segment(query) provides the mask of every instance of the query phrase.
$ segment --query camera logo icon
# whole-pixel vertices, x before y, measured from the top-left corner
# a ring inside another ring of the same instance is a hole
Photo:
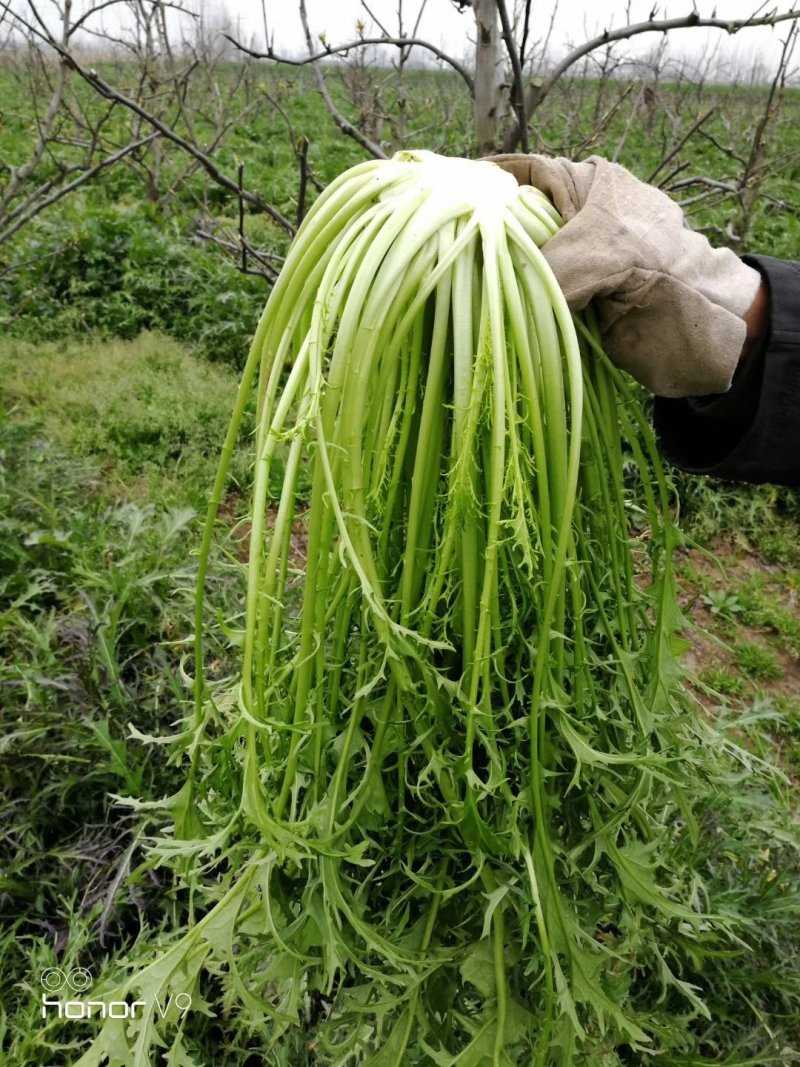
[[[88,969],[81,967],[76,967],[66,971],[60,968],[46,968],[40,975],[40,983],[45,990],[50,993],[56,993],[66,988],[69,992],[80,993],[86,992],[92,985],[92,976]]]

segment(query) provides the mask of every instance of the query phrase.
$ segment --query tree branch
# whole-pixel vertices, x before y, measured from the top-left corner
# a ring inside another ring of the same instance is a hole
[[[0,216],[4,215],[19,190],[37,168],[47,149],[52,129],[60,113],[67,79],[65,62],[60,62],[57,67],[55,82],[47,108],[41,120],[37,120],[38,131],[37,138],[29,159],[18,168],[9,165],[9,179],[5,190],[0,198]],[[66,47],[70,35],[69,7],[64,7],[61,31],[63,45]],[[34,108],[37,101],[34,95]]]
[[[277,280],[278,272],[267,260],[272,259],[279,263],[285,262],[282,257],[256,249],[237,234],[238,241],[228,241],[208,230],[197,228],[195,232],[196,237],[213,244],[228,253],[237,258],[243,255],[248,255],[261,265],[261,270],[254,270],[248,267],[239,265],[237,269],[242,273],[266,278],[271,284]]]
[[[698,131],[700,135],[711,143],[716,149],[729,158],[741,164],[742,167],[746,166],[746,160],[735,152],[731,147],[723,145],[717,138],[707,131],[701,129]]]
[[[558,63],[539,87],[531,87],[526,95],[526,108],[529,115],[541,104],[562,75],[581,59],[596,49],[617,41],[629,39],[640,34],[653,32],[664,33],[678,29],[702,27],[720,29],[732,35],[746,28],[761,26],[772,26],[784,21],[800,19],[800,9],[793,8],[787,12],[739,20],[726,20],[713,17],[702,17],[695,11],[684,17],[660,20],[650,19],[642,23],[630,24],[611,30],[607,30],[572,50]],[[520,141],[521,131],[518,121],[508,132],[504,140],[503,152],[513,152]]]
[[[381,148],[358,130],[336,107],[331,97],[322,71],[318,63],[312,63],[312,67],[320,94],[329,112],[342,132],[353,139],[358,143],[375,158],[386,159],[386,155]],[[300,14],[309,52],[312,53],[312,40],[308,22],[305,0],[300,0]]]
[[[524,69],[526,58],[526,53],[530,27],[530,18],[531,14],[532,0],[525,0],[522,37],[519,52],[521,65]]]
[[[652,183],[659,172],[669,163],[670,163],[691,137],[707,120],[715,111],[716,106],[710,108],[694,122],[689,129],[668,154],[663,157],[656,167],[648,176],[645,180],[648,184]]]
[[[295,158],[300,167],[300,152],[298,146],[308,138],[304,135],[300,138],[296,134],[290,117],[278,100],[271,95],[262,86],[261,91],[264,97],[283,119],[286,125],[289,138]],[[310,168],[307,168],[307,177],[311,182],[318,193],[322,193],[323,187]]]
[[[97,92],[106,99],[119,103],[142,119],[163,136],[174,143],[197,160],[215,182],[243,199],[265,214],[290,236],[294,235],[295,229],[291,222],[278,211],[256,194],[238,188],[238,183],[223,173],[209,157],[197,146],[188,141],[160,119],[146,110],[141,104],[117,90],[103,79],[96,70],[85,68],[70,51],[54,38],[32,3],[31,8],[42,30],[25,20],[18,13],[13,12],[18,21],[33,34],[47,43],[64,61],[73,70]],[[8,0],[0,0],[0,9],[12,13]]]
[[[299,153],[300,179],[297,205],[296,222],[298,229],[302,222],[305,214],[305,202],[309,168],[308,161],[308,156],[309,142],[307,137],[303,135]]]
[[[24,225],[48,207],[94,177],[103,169],[119,161],[132,152],[151,143],[158,137],[159,133],[153,133],[148,136],[125,146],[124,148],[102,160],[65,186],[60,187],[49,196],[28,208],[22,215],[18,216],[15,222],[4,231],[0,233],[0,244],[7,240]]]
[[[505,0],[496,0],[497,7],[500,18],[503,36],[511,63],[514,77],[513,107],[517,117],[517,122],[520,133],[521,148],[524,153],[529,153],[528,134],[523,74],[519,53],[516,46]]]
[[[375,23],[383,34],[388,37],[392,36],[390,32],[369,7],[365,0],[361,0],[361,5],[365,10],[369,16]],[[402,0],[400,0],[401,5],[402,7]],[[402,32],[402,25],[401,27],[401,34]]]
[[[353,50],[371,45],[390,45],[402,48],[420,47],[429,51],[456,71],[464,81],[473,95],[474,91],[474,80],[466,68],[455,59],[430,42],[416,37],[395,37],[387,36],[359,38],[338,46],[326,46],[322,52],[313,53],[310,34],[307,35],[309,55],[300,60],[278,55],[270,45],[265,53],[248,48],[232,36],[223,34],[234,46],[245,54],[257,59],[266,59],[294,66],[312,65],[323,59],[347,54]]]

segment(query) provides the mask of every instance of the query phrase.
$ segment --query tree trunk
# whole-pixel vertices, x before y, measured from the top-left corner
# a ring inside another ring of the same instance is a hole
[[[496,151],[498,140],[498,132],[503,115],[503,84],[504,80],[502,38],[495,0],[472,0],[476,24],[475,87],[475,117],[478,155],[485,155]]]

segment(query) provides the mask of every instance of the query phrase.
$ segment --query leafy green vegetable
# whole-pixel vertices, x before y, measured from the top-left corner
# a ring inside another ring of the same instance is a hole
[[[316,202],[297,237],[257,330],[215,483],[202,550],[196,620],[196,710],[178,745],[192,763],[187,785],[168,802],[175,832],[155,844],[155,856],[180,870],[197,900],[197,920],[119,987],[148,1005],[210,979],[249,1027],[268,1031],[271,1050],[306,1029],[315,1064],[475,1065],[677,1062],[703,1020],[703,964],[747,948],[746,895],[710,878],[715,828],[708,811],[731,804],[753,761],[698,719],[675,662],[680,618],[670,562],[676,539],[657,455],[633,394],[602,353],[591,318],[573,320],[538,247],[560,224],[547,200],[490,165],[402,152],[391,161],[366,163],[343,174]],[[210,684],[203,679],[204,577],[229,460],[257,371],[258,399],[247,594],[239,680]],[[146,1064],[164,1029],[150,1007],[125,1027],[109,1022],[78,1064]],[[302,589],[292,555],[299,479],[311,480]],[[626,460],[641,472],[645,513],[628,504],[622,474]],[[267,523],[271,466],[280,454],[285,473],[272,524]]]

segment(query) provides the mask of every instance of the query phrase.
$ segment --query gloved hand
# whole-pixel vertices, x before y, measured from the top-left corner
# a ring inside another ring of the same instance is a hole
[[[727,249],[713,249],[705,237],[685,227],[682,210],[667,195],[635,178],[629,171],[596,155],[583,162],[532,155],[488,156],[522,183],[536,186],[551,199],[566,224],[542,249],[572,310],[581,310],[593,299],[608,355],[655,394],[667,397],[692,396],[725,392],[729,387],[745,340],[746,328],[742,316],[751,306],[760,287],[760,274]]]

